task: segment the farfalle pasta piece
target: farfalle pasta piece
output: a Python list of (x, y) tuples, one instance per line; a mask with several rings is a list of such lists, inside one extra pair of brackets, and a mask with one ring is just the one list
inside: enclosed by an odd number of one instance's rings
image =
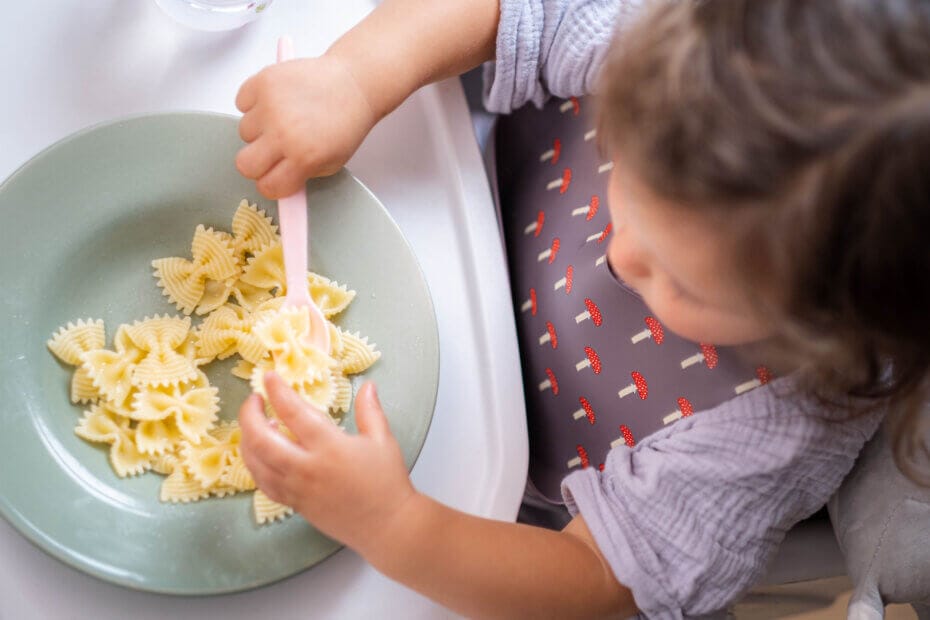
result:
[(132, 406), (136, 395), (140, 389), (132, 386), (124, 402), (120, 403), (116, 403), (112, 401), (99, 401), (101, 402), (105, 402), (116, 414), (125, 419), (132, 420)]
[(159, 474), (168, 475), (174, 472), (179, 465), (179, 459), (177, 454), (173, 451), (167, 451), (153, 458), (151, 470)]
[(239, 280), (258, 289), (265, 290), (277, 289), (283, 291), (285, 284), (285, 276), (282, 246), (280, 242), (274, 242), (259, 249), (248, 261)]
[(345, 310), (356, 296), (356, 292), (325, 277), (310, 271), (308, 275), (308, 283), (309, 293), (314, 302), (326, 318), (330, 318)]
[(177, 350), (182, 355), (191, 361), (194, 366), (200, 367), (211, 362), (214, 358), (203, 357), (199, 356), (196, 345), (199, 337), (200, 325), (196, 328), (192, 328), (189, 332), (184, 342)]
[(208, 316), (200, 326), (196, 345), (198, 353), (201, 357), (213, 359), (225, 359), (233, 355), (237, 352), (239, 338), (244, 334), (251, 332), (251, 323), (247, 316), (247, 311), (240, 306), (227, 304), (217, 309)]
[[(248, 489), (235, 485), (235, 481), (243, 478), (241, 471), (230, 473), (237, 463), (241, 464), (240, 446), (241, 432), (237, 424), (227, 424), (216, 428), (197, 447), (186, 443), (181, 449), (181, 463), (191, 476), (199, 482), (202, 488), (221, 495)], [(250, 474), (247, 479), (252, 480)]]
[(199, 370), (193, 382), (169, 386), (151, 387), (140, 391), (134, 396), (132, 408), (128, 415), (132, 418), (140, 421), (138, 428), (139, 434), (145, 437), (144, 442), (139, 448), (146, 452), (159, 454), (173, 441), (182, 438), (193, 444), (199, 444), (218, 419), (219, 403), (218, 389), (210, 385), (206, 375)]
[(232, 288), (230, 296), (235, 300), (237, 304), (250, 311), (255, 311), (257, 307), (274, 298), (270, 289), (263, 289), (251, 285), (239, 279)]
[(277, 228), (269, 217), (254, 204), (250, 204), (244, 198), (240, 203), (233, 217), (232, 226), (235, 249), (238, 255), (254, 254), (266, 246), (278, 241)]
[(135, 436), (137, 448), (143, 453), (158, 457), (172, 452), (179, 443), (184, 439), (173, 418), (168, 417), (162, 420), (145, 420), (137, 423)]
[(72, 376), (70, 394), (71, 403), (79, 403), (83, 404), (92, 402), (97, 400), (101, 397), (101, 393), (94, 385), (93, 380), (88, 373), (87, 369), (82, 366), (77, 368)]
[[(311, 382), (307, 382), (293, 386), (299, 395), (300, 395), (312, 405), (323, 412), (327, 412), (332, 406), (336, 393), (336, 387), (334, 379), (336, 375), (330, 371), (323, 377)], [(330, 415), (326, 417), (335, 422)]]
[(190, 319), (186, 317), (182, 318), (157, 315), (134, 323), (126, 327), (126, 333), (135, 346), (145, 353), (132, 372), (132, 384), (139, 387), (156, 386), (169, 386), (196, 379), (198, 371), (194, 361), (179, 351), (187, 341), (190, 328)]
[(253, 510), (255, 521), (259, 524), (269, 523), (277, 520), (281, 520), (293, 514), (293, 509), (285, 505), (273, 501), (258, 488), (253, 495)]
[(191, 248), (193, 260), (176, 257), (157, 259), (151, 262), (159, 285), (170, 301), (186, 314), (191, 314), (204, 296), (207, 279), (222, 283), (239, 275), (240, 267), (230, 240), (212, 229), (199, 225), (196, 229)]
[(273, 316), (284, 308), (285, 297), (275, 297), (265, 300), (250, 310), (250, 316), (253, 326)]
[(199, 482), (202, 488), (209, 489), (218, 482), (223, 472), (229, 464), (229, 451), (225, 446), (213, 444), (209, 445), (207, 441), (203, 441), (199, 447), (187, 446), (182, 450), (182, 457), (185, 468), (190, 472), (191, 476)]
[(243, 490), (235, 487), (227, 486), (219, 484), (211, 488), (210, 491), (211, 496), (219, 498), (227, 497), (238, 493)]
[(234, 288), (238, 280), (235, 278), (230, 278), (224, 281), (216, 281), (211, 279), (207, 279), (204, 284), (204, 291), (195, 309), (196, 314), (200, 316), (210, 313), (225, 304), (233, 293)]
[(357, 374), (367, 369), (380, 358), (381, 353), (375, 349), (374, 345), (369, 343), (367, 337), (361, 337), (359, 333), (341, 332), (341, 350), (336, 358), (345, 374)]
[(255, 366), (255, 365), (249, 362), (240, 359), (230, 371), (232, 375), (250, 382)]
[(342, 331), (331, 322), (326, 322), (330, 332), (330, 354), (334, 359), (338, 359), (343, 350)]
[(231, 421), (233, 422), (225, 422), (218, 425), (209, 431), (210, 436), (214, 439), (220, 442), (238, 445), (241, 439), (241, 432), (237, 422)]
[(250, 311), (254, 310), (257, 306), (274, 297), (271, 291), (255, 287), (237, 279), (230, 279), (222, 283), (207, 280), (203, 298), (195, 310), (198, 315), (208, 314), (225, 304), (231, 299), (235, 300), (237, 304)]
[(351, 406), (352, 398), (352, 385), (350, 380), (345, 374), (334, 374), (332, 383), (333, 387), (333, 394), (332, 401), (329, 407), (332, 414), (341, 414), (347, 412)]
[(252, 328), (252, 332), (271, 355), (273, 368), (286, 382), (293, 384), (308, 383), (324, 379), (335, 363), (329, 355), (309, 342), (311, 325), (308, 308), (290, 307), (268, 315)]
[[(263, 247), (250, 259), (240, 278), (241, 282), (266, 291), (275, 290), (278, 297), (286, 294), (286, 280), (283, 259), (283, 252), (281, 242), (277, 241)], [(352, 301), (356, 295), (355, 291), (316, 273), (308, 272), (308, 293), (327, 319), (343, 311)]]
[(237, 352), (247, 362), (256, 363), (267, 355), (267, 350), (260, 340), (252, 333), (254, 317), (246, 309), (236, 305), (225, 305), (209, 315), (200, 328), (197, 346), (199, 355), (224, 360)]
[(86, 368), (81, 367), (83, 354), (95, 350), (103, 349), (105, 345), (105, 328), (102, 320), (79, 320), (74, 323), (70, 322), (60, 328), (47, 343), (49, 350), (64, 363), (74, 366), (79, 366), (72, 376), (70, 395), (71, 403), (88, 403), (99, 399), (101, 394), (95, 386)]
[(100, 349), (86, 352), (81, 355), (82, 363), (81, 367), (91, 379), (94, 388), (115, 406), (122, 406), (126, 401), (133, 387), (133, 376), (137, 363), (145, 357), (145, 352), (138, 348), (129, 337), (125, 325), (121, 325), (117, 330), (114, 340), (115, 351)]
[(199, 482), (182, 467), (176, 467), (165, 479), (162, 483), (160, 490), (160, 500), (163, 502), (182, 503), (186, 503), (203, 499), (210, 496), (210, 491), (203, 489)]
[(272, 355), (303, 349), (310, 332), (310, 319), (308, 309), (296, 307), (284, 308), (279, 312), (270, 314), (255, 324), (252, 331), (261, 342)]
[(82, 362), (82, 355), (89, 351), (105, 348), (105, 329), (103, 320), (84, 320), (80, 319), (73, 323), (69, 321), (66, 326), (62, 326), (47, 342), (47, 346), (55, 356), (65, 363), (74, 366), (79, 366)]
[(119, 477), (139, 475), (151, 467), (151, 458), (138, 450), (135, 443), (135, 430), (130, 427), (129, 421), (116, 413), (107, 404), (94, 404), (83, 416), (74, 431), (77, 435), (90, 442), (110, 444), (109, 459), (112, 466)]
[(220, 480), (221, 485), (244, 491), (254, 490), (256, 486), (255, 482), (252, 476), (241, 457), (241, 454), (238, 453), (232, 457), (230, 463), (221, 475)]

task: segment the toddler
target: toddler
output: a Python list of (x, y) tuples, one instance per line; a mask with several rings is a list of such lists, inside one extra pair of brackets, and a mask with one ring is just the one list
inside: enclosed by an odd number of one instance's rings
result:
[[(896, 445), (903, 459), (921, 446), (918, 423), (930, 361), (927, 286), (930, 183), (924, 169), (930, 156), (930, 3), (919, 0), (765, 0), (660, 3), (633, 17), (630, 2), (552, 2), (387, 0), (321, 57), (271, 66), (245, 82), (238, 97), (244, 146), (236, 163), (270, 199), (291, 193), (308, 177), (332, 173), (346, 161), (373, 125), (419, 86), (497, 57), (487, 96), (502, 109), (545, 100), (545, 91), (580, 96), (599, 83), (598, 138), (612, 167), (605, 197), (611, 221), (602, 271), (637, 293), (666, 332), (695, 343), (761, 346), (781, 378), (612, 449), (603, 465), (575, 471), (560, 486), (573, 518), (561, 531), (481, 519), (445, 507), (414, 490), (372, 384), (363, 386), (355, 400), (359, 434), (351, 437), (306, 412), (300, 399), (271, 374), (267, 379), (269, 400), (297, 439), (291, 443), (270, 427), (259, 396), (249, 397), (240, 410), (243, 456), (257, 483), (271, 498), (292, 506), (319, 529), (353, 548), (385, 574), (470, 617), (694, 616), (720, 610), (758, 579), (788, 527), (820, 508), (838, 486), (891, 404), (899, 417)], [(608, 49), (599, 44), (617, 24), (617, 35)]]

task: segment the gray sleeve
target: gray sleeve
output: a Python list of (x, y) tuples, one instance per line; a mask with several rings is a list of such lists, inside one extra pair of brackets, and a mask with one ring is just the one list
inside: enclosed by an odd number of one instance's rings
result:
[(616, 23), (629, 19), (645, 0), (501, 0), (495, 59), (484, 66), (484, 104), (492, 112), (508, 113), (530, 101), (541, 107), (550, 95), (561, 97), (580, 96), (592, 93)]
[(782, 379), (707, 411), (685, 418), (630, 448), (620, 445), (609, 453), (603, 473), (590, 468), (569, 475), (563, 483), (562, 492), (573, 515), (580, 512), (618, 581), (631, 590), (643, 616), (650, 618), (680, 618), (705, 614), (725, 608), (763, 575), (768, 562), (790, 526), (821, 508), (841, 483), (867, 439), (875, 432), (882, 414), (878, 411), (852, 418), (843, 413), (803, 405), (803, 399), (789, 397), (788, 379)]

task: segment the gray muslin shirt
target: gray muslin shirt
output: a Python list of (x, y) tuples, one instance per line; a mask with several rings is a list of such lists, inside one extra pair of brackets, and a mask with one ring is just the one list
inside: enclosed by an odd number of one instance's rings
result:
[(643, 439), (632, 449), (622, 444), (609, 451), (603, 472), (590, 468), (571, 474), (563, 481), (562, 492), (572, 514), (581, 513), (618, 581), (630, 589), (643, 615), (649, 618), (679, 618), (704, 615), (724, 608), (763, 576), (769, 561), (791, 526), (814, 513), (833, 495), (853, 465), (864, 444), (878, 428), (884, 412), (876, 411), (850, 418), (848, 412), (826, 410), (792, 394), (788, 377), (760, 387), (717, 407), (684, 419)]
[(603, 60), (614, 31), (614, 26), (632, 18), (646, 0), (501, 0), (495, 59), (484, 66), (484, 104), (491, 112), (508, 113), (531, 101), (540, 107), (550, 95), (565, 98), (593, 93)]
[[(631, 590), (643, 616), (650, 618), (681, 618), (705, 615), (724, 608), (761, 577), (789, 527), (817, 511), (838, 488), (868, 438), (876, 431), (884, 412), (878, 410), (852, 418), (844, 411), (825, 409), (794, 393), (791, 377), (779, 379), (643, 437), (631, 447), (621, 443), (609, 451), (602, 471), (592, 466), (566, 476), (561, 487), (568, 510), (583, 517), (618, 581)], [(635, 0), (502, 0), (496, 61), (485, 66), (485, 103), (489, 110), (508, 113), (530, 102), (540, 107), (550, 96), (581, 96), (592, 92), (615, 26), (631, 18), (642, 2)]]

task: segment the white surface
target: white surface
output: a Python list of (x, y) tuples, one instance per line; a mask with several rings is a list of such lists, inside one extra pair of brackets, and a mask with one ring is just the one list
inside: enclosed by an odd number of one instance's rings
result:
[[(522, 494), (528, 457), (522, 389), (510, 298), (491, 199), (458, 80), (424, 89), (378, 126), (348, 166), (384, 203), (411, 242), (426, 273), (438, 314), (441, 354), (440, 387), (436, 414), (412, 478), (419, 489), (448, 504), (482, 516), (513, 520)], [(208, 33), (187, 30), (159, 12), (151, 0), (57, 0), (53, 3), (21, 2), (0, 21), (0, 47), (6, 90), (0, 102), (0, 178), (4, 178), (39, 150), (80, 128), (118, 116), (171, 109), (197, 109), (234, 112), (233, 99), (241, 80), (274, 60), (276, 36), (288, 31), (295, 38), (298, 55), (318, 54), (374, 5), (364, 0), (278, 0), (259, 20), (236, 32)], [(75, 617), (152, 619), (159, 618), (350, 618), (373, 617), (442, 618), (453, 615), (413, 592), (382, 577), (351, 551), (343, 550), (319, 566), (280, 583), (254, 591), (223, 597), (191, 599), (139, 593), (105, 583), (73, 570), (44, 554), (0, 519), (0, 618), (22, 619)]]

